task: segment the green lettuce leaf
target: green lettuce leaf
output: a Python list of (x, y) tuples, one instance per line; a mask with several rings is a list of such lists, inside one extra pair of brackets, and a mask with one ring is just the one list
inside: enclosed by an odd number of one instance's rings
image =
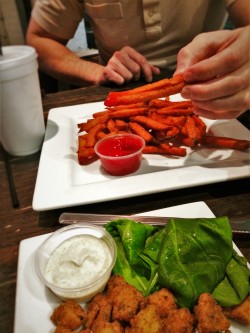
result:
[(240, 304), (247, 296), (249, 292), (249, 285), (250, 271), (247, 266), (247, 261), (245, 257), (240, 256), (233, 250), (233, 255), (226, 268), (226, 274), (223, 280), (217, 285), (213, 291), (212, 295), (216, 299), (217, 303), (224, 307), (231, 307)]
[(133, 285), (146, 296), (162, 287), (169, 288), (174, 294), (180, 307), (191, 308), (195, 305), (200, 294), (204, 292), (212, 293), (219, 304), (226, 306), (233, 306), (239, 304), (246, 296), (249, 291), (249, 271), (244, 257), (240, 257), (233, 251), (231, 227), (226, 216), (217, 218), (202, 218), (190, 219), (172, 218), (164, 228), (160, 228), (128, 219), (120, 219), (112, 221), (106, 224), (105, 228), (113, 237), (117, 246), (117, 259), (113, 271), (114, 273), (122, 275), (127, 282)]
[(160, 285), (168, 288), (173, 291), (180, 306), (189, 308), (193, 307), (196, 303), (200, 294), (206, 292), (211, 293), (216, 285), (224, 278), (227, 265), (232, 256), (232, 233), (227, 217), (219, 217), (221, 218), (184, 219), (186, 220), (175, 218), (170, 220), (166, 227), (167, 233), (160, 250), (159, 255), (159, 281)]
[(122, 275), (127, 282), (135, 286), (138, 290), (142, 292), (144, 296), (148, 295), (152, 290), (156, 290), (156, 286), (157, 278), (155, 277), (157, 273), (157, 266), (155, 262), (144, 253), (145, 247), (150, 250), (150, 246), (155, 243), (150, 239), (159, 229), (151, 225), (141, 223), (137, 223), (129, 219), (117, 219), (106, 224), (105, 228), (113, 237), (117, 246), (117, 259), (113, 271), (114, 273)]

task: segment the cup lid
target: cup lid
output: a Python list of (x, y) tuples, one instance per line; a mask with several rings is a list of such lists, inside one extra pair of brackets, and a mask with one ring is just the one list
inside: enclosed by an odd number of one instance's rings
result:
[(2, 47), (2, 54), (0, 57), (0, 71), (26, 64), (27, 63), (37, 58), (37, 54), (35, 48), (31, 47), (32, 46), (20, 45), (13, 45), (9, 46), (6, 46)]

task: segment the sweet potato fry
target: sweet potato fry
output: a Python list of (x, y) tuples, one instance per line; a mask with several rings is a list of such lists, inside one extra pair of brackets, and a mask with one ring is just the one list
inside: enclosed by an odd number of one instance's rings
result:
[(148, 102), (148, 104), (149, 109), (151, 108), (155, 109), (153, 108), (159, 108), (166, 107), (172, 104), (171, 103), (169, 100), (170, 99), (154, 99)]
[(172, 138), (178, 135), (180, 132), (179, 128), (175, 127), (173, 127), (169, 129), (166, 131), (166, 138)]
[[(116, 95), (112, 95), (107, 98), (104, 103), (106, 106), (110, 106), (124, 104), (129, 104), (137, 102), (135, 101), (142, 102), (147, 102), (151, 100), (152, 99), (164, 97), (172, 95), (180, 92), (184, 85), (184, 81), (175, 85), (164, 88), (157, 90), (155, 90), (130, 94)], [(111, 92), (110, 94), (115, 94), (115, 92)]]
[(119, 129), (117, 130), (123, 130), (123, 131), (127, 129), (128, 125), (129, 124), (125, 121), (121, 119), (115, 119), (115, 123), (117, 128)]
[(180, 130), (176, 127), (170, 127), (166, 130), (162, 131), (153, 131), (152, 133), (154, 137), (156, 142), (159, 143), (166, 142), (168, 140), (172, 139), (180, 133)]
[(144, 139), (146, 143), (151, 142), (153, 139), (152, 135), (143, 127), (139, 124), (135, 122), (129, 122), (129, 127), (133, 133), (138, 135)]
[(148, 109), (146, 108), (137, 108), (133, 109), (125, 109), (113, 112), (110, 115), (111, 118), (128, 118), (132, 116), (141, 115), (143, 115), (147, 113)]
[(181, 108), (167, 107), (165, 108), (155, 109), (151, 110), (153, 111), (160, 115), (171, 116), (191, 115), (192, 113), (193, 115), (194, 111), (193, 107), (185, 108)]
[(164, 149), (168, 154), (178, 156), (186, 156), (186, 149), (182, 147), (171, 146), (168, 144), (161, 144), (160, 147)]
[(181, 156), (182, 157), (186, 155), (186, 149), (181, 147), (178, 147), (170, 146), (166, 144), (162, 144), (158, 146), (148, 145), (146, 145), (143, 150), (143, 153), (146, 154), (163, 154), (170, 155)]
[(188, 147), (194, 148), (193, 147), (198, 144), (197, 140), (193, 139), (195, 138), (187, 137), (183, 137), (181, 140), (182, 144)]
[(87, 122), (78, 124), (79, 131), (81, 132), (83, 131), (87, 132), (93, 127), (98, 124), (104, 124), (109, 118), (109, 113), (105, 113), (104, 115), (93, 119), (88, 120)]
[(82, 135), (78, 136), (78, 149), (82, 149), (81, 148), (86, 146), (86, 140), (87, 134)]
[(165, 124), (159, 122), (151, 118), (144, 116), (134, 116), (136, 117), (131, 117), (131, 121), (140, 123), (141, 124), (145, 126), (149, 129), (158, 130), (164, 130), (168, 128), (169, 128), (169, 126)]
[(154, 108), (152, 109), (159, 108), (172, 108), (179, 109), (177, 108), (183, 109), (188, 108), (193, 106), (191, 101), (189, 100), (188, 100), (177, 102), (172, 101), (168, 100), (154, 99), (155, 100), (151, 100), (148, 104), (149, 109)]
[(148, 84), (141, 87), (130, 90), (119, 92), (110, 92), (104, 102), (105, 106), (114, 106), (124, 104), (131, 104), (139, 102), (147, 102), (151, 100), (156, 98), (167, 97), (173, 94), (180, 92), (184, 85), (184, 81), (182, 75), (180, 75), (169, 79), (165, 79), (158, 81), (154, 83)]
[(94, 148), (92, 147), (82, 147), (82, 148), (78, 150), (78, 158), (87, 158), (91, 157), (95, 155)]
[(126, 104), (128, 105), (121, 105), (109, 107), (107, 108), (108, 112), (113, 112), (126, 109), (131, 109), (147, 107), (146, 103), (142, 102), (138, 102), (140, 103)]
[(106, 131), (100, 130), (102, 131), (99, 131), (96, 135), (96, 137), (97, 141), (102, 139), (103, 138), (108, 134), (104, 132)]
[(117, 128), (114, 120), (113, 119), (109, 119), (107, 123), (107, 127), (110, 132), (114, 132), (117, 131)]
[(168, 78), (164, 79), (151, 83), (150, 83), (128, 91), (131, 93), (137, 93), (146, 92), (154, 90), (158, 90), (167, 87), (177, 85), (184, 82), (183, 77), (182, 75), (178, 75), (169, 79)]
[(97, 133), (105, 128), (105, 125), (103, 124), (98, 124), (96, 125), (90, 129), (87, 136), (86, 137), (86, 147), (93, 147), (95, 145), (96, 141), (96, 139)]
[(220, 148), (232, 149), (239, 150), (245, 150), (250, 148), (250, 141), (246, 140), (242, 140), (226, 137), (206, 136), (204, 136), (199, 139), (200, 143), (206, 146)]
[(91, 116), (94, 118), (102, 117), (109, 114), (110, 111), (106, 110), (107, 111), (102, 111), (96, 112)]
[(192, 117), (194, 120), (196, 127), (197, 132), (199, 133), (198, 136), (200, 138), (206, 134), (206, 125), (203, 120), (196, 115), (192, 115)]
[(78, 155), (78, 160), (80, 165), (88, 165), (92, 163), (98, 159), (98, 157), (93, 151), (93, 155), (91, 155), (91, 151), (94, 149), (92, 148), (88, 148), (88, 150), (91, 150), (89, 153), (90, 156), (86, 156)]
[(187, 143), (188, 141), (188, 146), (192, 147), (193, 146), (198, 143), (199, 140), (201, 136), (200, 130), (198, 128), (197, 130), (196, 124), (193, 117), (189, 116), (187, 116), (186, 119), (186, 121), (181, 130), (182, 134), (186, 135), (189, 139), (189, 140), (184, 139), (183, 143), (184, 142)]
[(86, 146), (87, 142), (87, 138), (88, 134), (83, 134), (85, 135), (78, 136), (78, 152), (77, 150), (78, 157), (78, 161), (80, 165), (84, 165), (88, 164), (93, 161), (92, 157), (93, 157), (96, 155), (92, 146), (91, 148), (87, 147)]
[(152, 131), (152, 135), (154, 136), (155, 140), (156, 143), (158, 144), (166, 141), (167, 135), (167, 131), (169, 130), (162, 130), (160, 131)]
[(151, 118), (157, 121), (165, 124), (170, 126), (170, 127), (174, 126), (175, 127), (179, 127), (179, 128), (183, 126), (185, 122), (186, 119), (185, 116), (163, 116), (159, 115), (156, 113), (150, 113), (150, 118)]

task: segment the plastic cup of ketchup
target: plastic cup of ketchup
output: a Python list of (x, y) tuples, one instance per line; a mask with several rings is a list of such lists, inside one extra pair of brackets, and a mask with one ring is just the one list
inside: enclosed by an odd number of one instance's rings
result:
[(121, 176), (125, 175), (130, 174), (136, 171), (140, 166), (142, 158), (142, 151), (145, 145), (145, 141), (141, 137), (137, 135), (128, 133), (122, 134), (116, 134), (108, 136), (104, 138), (97, 142), (94, 148), (96, 154), (99, 156), (101, 164), (103, 168), (108, 174), (116, 176)]

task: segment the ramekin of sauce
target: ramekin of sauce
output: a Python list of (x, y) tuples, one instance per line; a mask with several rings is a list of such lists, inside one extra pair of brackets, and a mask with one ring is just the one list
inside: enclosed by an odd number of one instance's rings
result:
[(53, 291), (61, 300), (73, 299), (82, 302), (87, 302), (104, 289), (110, 277), (116, 258), (116, 245), (112, 237), (104, 228), (82, 223), (78, 223), (60, 229), (49, 236), (41, 245), (36, 252), (35, 261), (35, 267), (38, 275), (43, 284)]
[(138, 170), (141, 164), (142, 156), (142, 151), (145, 145), (145, 141), (139, 136), (131, 133), (118, 134), (110, 135), (102, 139), (97, 142), (94, 148), (95, 152), (99, 157), (103, 168), (108, 174), (115, 176), (121, 176), (125, 175), (130, 174)]

